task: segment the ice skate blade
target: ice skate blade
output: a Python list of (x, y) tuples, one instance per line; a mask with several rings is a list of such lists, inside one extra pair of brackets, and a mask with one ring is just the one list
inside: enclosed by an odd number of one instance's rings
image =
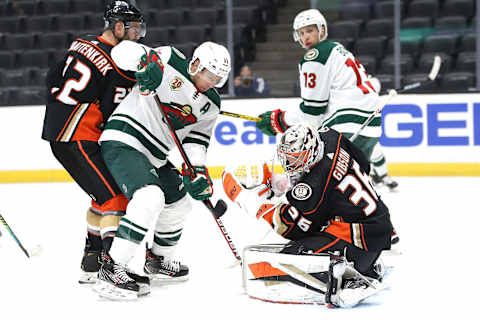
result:
[(146, 284), (140, 284), (139, 282), (139, 287), (138, 296), (145, 296), (149, 294), (150, 294), (150, 285)]
[(170, 277), (166, 275), (158, 274), (146, 274), (150, 279), (153, 284), (160, 285), (169, 284), (173, 284), (186, 281), (189, 279), (189, 275), (187, 275), (179, 277)]
[(122, 301), (137, 300), (140, 292), (130, 290), (122, 289), (115, 286), (105, 281), (98, 280), (93, 287), (94, 291), (98, 293), (100, 297), (102, 297), (111, 300)]
[(98, 272), (86, 272), (82, 271), (80, 275), (80, 277), (78, 281), (81, 284), (95, 284), (98, 278)]

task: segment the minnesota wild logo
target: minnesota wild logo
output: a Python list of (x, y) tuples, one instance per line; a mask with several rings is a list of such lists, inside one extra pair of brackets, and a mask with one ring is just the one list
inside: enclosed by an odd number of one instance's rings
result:
[(318, 49), (314, 48), (309, 50), (305, 53), (304, 58), (306, 61), (310, 61), (314, 60), (319, 56), (319, 52)]
[(175, 103), (168, 104), (170, 105), (164, 104), (164, 108), (167, 112), (170, 119), (175, 129), (175, 130), (180, 129), (186, 126), (197, 122), (197, 118), (195, 116), (192, 112), (192, 107), (189, 105), (183, 105)]

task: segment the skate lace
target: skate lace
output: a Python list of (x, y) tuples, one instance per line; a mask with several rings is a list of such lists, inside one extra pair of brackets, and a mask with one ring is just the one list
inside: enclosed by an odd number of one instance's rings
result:
[(180, 263), (179, 261), (175, 261), (164, 259), (161, 264), (163, 268), (169, 271), (178, 272), (180, 271)]
[(123, 282), (129, 282), (133, 280), (128, 276), (128, 275), (125, 269), (122, 267), (118, 265), (114, 265), (113, 268), (115, 275)]

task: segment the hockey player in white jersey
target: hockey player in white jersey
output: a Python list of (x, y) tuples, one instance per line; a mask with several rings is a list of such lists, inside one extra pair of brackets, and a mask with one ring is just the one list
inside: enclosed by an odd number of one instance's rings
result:
[[(343, 133), (346, 138), (353, 136), (365, 121), (375, 110), (379, 102), (379, 96), (368, 79), (364, 68), (354, 56), (339, 43), (327, 40), (328, 33), (327, 22), (318, 9), (310, 9), (301, 12), (294, 18), (293, 31), (294, 40), (307, 50), (299, 64), (299, 77), (302, 101), (298, 108), (283, 110), (278, 109), (260, 114), (261, 121), (256, 123), (257, 127), (267, 135), (274, 135), (285, 132), (288, 127), (303, 121), (307, 122), (316, 127), (329, 127)], [(379, 139), (381, 119), (379, 115), (367, 126), (366, 126), (354, 142), (369, 158), (373, 147)]]
[[(387, 169), (386, 159), (379, 142), (377, 142), (372, 151), (372, 154), (370, 160), (372, 168), (370, 175), (374, 183), (378, 186), (383, 186), (387, 187), (391, 191), (397, 191), (398, 183), (391, 178), (388, 173), (388, 167)], [(370, 75), (369, 76), (369, 80), (378, 94), (381, 90), (381, 83), (379, 79)]]
[[(173, 47), (167, 46), (154, 49), (129, 41), (123, 41), (112, 52), (112, 57), (119, 67), (126, 70), (136, 70), (137, 84), (112, 114), (99, 141), (105, 161), (116, 181), (129, 200), (126, 215), (122, 218), (110, 252), (104, 256), (104, 260), (95, 289), (102, 296), (114, 299), (137, 299), (139, 287), (135, 281), (125, 273), (127, 265), (134, 255), (138, 246), (143, 243), (147, 232), (153, 228), (154, 233), (152, 248), (147, 250), (144, 272), (153, 280), (179, 281), (188, 278), (188, 267), (172, 259), (177, 243), (180, 238), (187, 213), (192, 209), (186, 193), (196, 200), (205, 200), (213, 194), (212, 182), (206, 167), (206, 154), (213, 128), (220, 110), (220, 97), (214, 87), (222, 87), (227, 80), (230, 70), (230, 55), (225, 47), (211, 42), (202, 43), (194, 52), (189, 62), (182, 53)], [(160, 108), (166, 111), (196, 173), (192, 173), (184, 164), (181, 175), (168, 158), (169, 151), (176, 146)], [(160, 104), (156, 103), (153, 94), (158, 96)]]

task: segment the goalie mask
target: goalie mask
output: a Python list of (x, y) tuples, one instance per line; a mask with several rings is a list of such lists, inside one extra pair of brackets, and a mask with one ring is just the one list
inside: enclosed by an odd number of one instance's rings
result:
[(317, 131), (310, 126), (305, 124), (298, 124), (291, 127), (283, 134), (277, 147), (277, 155), (285, 171), (288, 176), (294, 176), (301, 175), (310, 171), (310, 169), (317, 161), (323, 157), (324, 148), (324, 144), (321, 140)]
[[(316, 25), (318, 29), (319, 33), (319, 42), (325, 40), (328, 35), (327, 23), (324, 17), (319, 10), (315, 9), (308, 9), (297, 14), (294, 20), (293, 27), (294, 31), (293, 32), (293, 37), (295, 42), (299, 42), (302, 47), (306, 48), (304, 44), (302, 43), (301, 38), (299, 33), (299, 29), (311, 25)], [(326, 28), (325, 29), (325, 33), (322, 38), (322, 27)]]
[(112, 1), (106, 8), (104, 13), (105, 29), (113, 29), (116, 22), (122, 22), (127, 32), (130, 28), (134, 28), (131, 26), (131, 22), (138, 22), (140, 26), (138, 32), (140, 39), (144, 37), (146, 33), (146, 24), (144, 20), (143, 16), (139, 10), (133, 5), (125, 1)]
[[(204, 42), (194, 50), (191, 61), (190, 60), (188, 71), (192, 76), (205, 69), (213, 76), (216, 76), (221, 78), (214, 86), (221, 89), (228, 79), (229, 73), (231, 69), (231, 60), (229, 52), (224, 46), (211, 42)], [(193, 63), (198, 59), (200, 63), (194, 73), (191, 71)]]

